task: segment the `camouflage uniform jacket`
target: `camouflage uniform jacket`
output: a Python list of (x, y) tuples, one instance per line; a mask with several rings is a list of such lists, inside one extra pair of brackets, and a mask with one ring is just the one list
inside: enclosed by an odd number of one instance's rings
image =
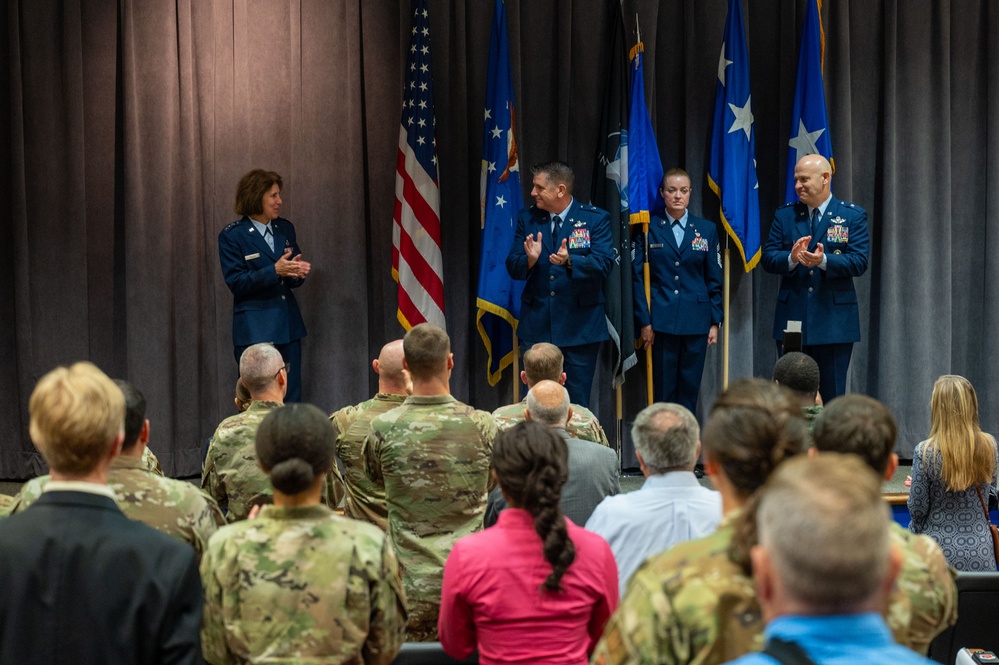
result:
[(151, 449), (148, 446), (144, 447), (141, 459), (144, 467), (159, 476), (165, 476), (164, 472), (158, 459)]
[(371, 399), (354, 406), (347, 406), (331, 415), (331, 420), (336, 430), (336, 455), (343, 466), (342, 481), (346, 490), (344, 501), (344, 512), (346, 516), (366, 521), (379, 526), (383, 531), (387, 529), (387, 511), (383, 485), (370, 480), (365, 473), (362, 452), (363, 444), (373, 418), (402, 404), (407, 395), (379, 393)]
[[(575, 438), (593, 442), (610, 447), (610, 443), (602, 427), (595, 416), (588, 408), (575, 404), (571, 405), (573, 413), (565, 429), (571, 438)], [(506, 430), (525, 419), (526, 397), (522, 402), (501, 407), (495, 410), (493, 414), (498, 423), (500, 430)]]
[(4, 494), (0, 494), (0, 517), (8, 515), (14, 503), (14, 497)]
[(408, 397), (403, 405), (373, 419), (363, 450), (366, 473), (375, 482), (384, 482), (388, 513), (388, 533), (401, 565), (409, 612), (407, 639), (411, 641), (435, 641), (444, 563), (455, 541), (481, 528), (490, 482), (490, 459), (497, 426), (492, 414), (476, 410), (449, 395)]
[(264, 506), (257, 519), (224, 527), (213, 537), (200, 567), (205, 595), (202, 647), (207, 662), (214, 664), (277, 662), (293, 665), (318, 662), (386, 665), (393, 660), (405, 637), (406, 608), (397, 561), (385, 534), (374, 526), (335, 515), (327, 506), (320, 505), (301, 507)]
[[(225, 521), (223, 515), (214, 501), (189, 483), (160, 476), (149, 470), (142, 459), (125, 456), (113, 458), (108, 476), (108, 485), (115, 492), (117, 505), (127, 517), (191, 544), (200, 558), (204, 554), (209, 539)], [(51, 476), (47, 475), (30, 480), (23, 485), (11, 510), (11, 514), (23, 511), (40, 497)]]
[(258, 465), (255, 449), (255, 435), (260, 423), (265, 416), (282, 405), (277, 402), (258, 400), (252, 402), (246, 411), (229, 417), (222, 421), (214, 434), (210, 443), (202, 475), (201, 488), (215, 499), (221, 509), (226, 512), (226, 519), (230, 523), (246, 519), (253, 505), (265, 505), (273, 502), (273, 493), (269, 478)]
[[(617, 610), (608, 623), (591, 662), (597, 665), (622, 664), (678, 664), (717, 665), (762, 648), (763, 622), (752, 579), (730, 560), (727, 553), (739, 511), (733, 511), (724, 517), (715, 534), (682, 544), (647, 560), (634, 575)], [(886, 619), (896, 641), (911, 648), (925, 650), (932, 638), (956, 620), (954, 582), (938, 547), (935, 552), (924, 542), (916, 549), (899, 540), (904, 530), (892, 528), (892, 542), (904, 545), (903, 566), (890, 599)]]
[(807, 424), (809, 439), (811, 438), (816, 420), (823, 410), (823, 405), (814, 405), (803, 407), (803, 413)]

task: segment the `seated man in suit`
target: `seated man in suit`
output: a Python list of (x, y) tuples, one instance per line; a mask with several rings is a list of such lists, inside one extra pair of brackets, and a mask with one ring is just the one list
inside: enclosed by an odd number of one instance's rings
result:
[(189, 545), (126, 517), (116, 505), (114, 493), (106, 484), (108, 472), (123, 443), (124, 397), (118, 387), (91, 363), (53, 369), (39, 381), (29, 400), (30, 436), (50, 467), (52, 479), (39, 500), (23, 512), (0, 521), (0, 586), (6, 599), (0, 605), (0, 665), (71, 662), (80, 664), (133, 663), (201, 663), (200, 631), (203, 599), (196, 554)]
[(856, 456), (825, 453), (810, 457), (799, 457), (780, 465), (765, 485), (755, 518), (760, 543), (751, 549), (753, 577), (765, 621), (764, 652), (748, 654), (731, 662), (741, 665), (775, 665), (779, 663), (810, 662), (819, 665), (866, 663), (891, 663), (901, 665), (928, 665), (933, 662), (896, 643), (882, 614), (900, 566), (900, 554), (889, 537), (889, 512), (882, 498), (880, 479)]
[[(523, 353), (524, 368), (520, 373), (520, 378), (530, 391), (539, 381), (550, 380), (565, 385), (567, 376), (563, 369), (564, 358), (560, 349), (552, 344), (540, 341)], [(576, 404), (571, 404), (571, 416), (566, 426), (566, 430), (570, 437), (595, 442), (609, 447), (610, 443), (602, 427), (594, 414), (586, 407)], [(492, 412), (501, 430), (509, 429), (526, 418), (526, 396), (521, 402), (500, 407)]]
[[(552, 428), (566, 440), (569, 452), (568, 467), (568, 479), (562, 491), (560, 503), (564, 514), (575, 524), (584, 525), (596, 507), (605, 497), (618, 494), (620, 490), (617, 456), (613, 450), (590, 441), (572, 438), (566, 431), (566, 425), (572, 414), (568, 393), (563, 386), (553, 381), (544, 380), (538, 383), (529, 391), (527, 399), (527, 419)], [(483, 524), (488, 527), (496, 523), (499, 513), (508, 506), (498, 487), (490, 491)]]
[[(204, 494), (190, 483), (165, 477), (147, 468), (142, 460), (150, 435), (150, 422), (146, 417), (146, 400), (142, 393), (128, 381), (115, 380), (125, 397), (125, 437), (120, 454), (112, 460), (107, 482), (115, 494), (117, 503), (126, 516), (189, 543), (201, 557), (209, 539), (219, 527), (225, 524), (225, 519), (214, 500)], [(52, 476), (44, 475), (29, 481), (21, 488), (10, 513), (21, 512), (40, 498)]]

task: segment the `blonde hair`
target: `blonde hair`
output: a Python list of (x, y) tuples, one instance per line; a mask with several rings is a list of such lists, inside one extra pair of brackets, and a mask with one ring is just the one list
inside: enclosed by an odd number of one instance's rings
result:
[(935, 460), (935, 453), (939, 451), (941, 455), (940, 474), (949, 491), (963, 491), (975, 485), (989, 482), (995, 470), (995, 443), (988, 434), (982, 432), (979, 422), (977, 395), (972, 385), (966, 378), (956, 375), (943, 375), (935, 382), (930, 404), (931, 408), (931, 429), (929, 439), (923, 451), (923, 462), (927, 464), (927, 459)]
[(118, 436), (123, 432), (125, 412), (125, 395), (100, 369), (88, 362), (79, 362), (69, 367), (59, 367), (46, 374), (37, 384), (29, 400), (30, 424), (30, 436), (52, 470), (70, 476), (84, 476), (94, 470), (115, 444)]

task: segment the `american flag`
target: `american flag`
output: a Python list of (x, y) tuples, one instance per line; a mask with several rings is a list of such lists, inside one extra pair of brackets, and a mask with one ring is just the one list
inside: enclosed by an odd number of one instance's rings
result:
[(445, 327), (443, 276), (435, 127), (428, 13), (426, 0), (411, 0), (413, 18), (411, 44), (407, 60), (398, 154), (393, 235), (392, 276), (398, 283), (398, 321), (406, 329), (426, 321)]

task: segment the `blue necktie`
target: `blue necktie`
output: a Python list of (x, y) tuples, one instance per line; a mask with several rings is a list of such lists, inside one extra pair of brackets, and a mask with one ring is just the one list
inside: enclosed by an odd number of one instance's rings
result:
[(269, 224), (265, 226), (264, 238), (272, 252), (274, 251), (274, 241), (273, 232)]
[(561, 218), (557, 215), (552, 215), (552, 234), (554, 239), (561, 230), (561, 226), (562, 222)]

